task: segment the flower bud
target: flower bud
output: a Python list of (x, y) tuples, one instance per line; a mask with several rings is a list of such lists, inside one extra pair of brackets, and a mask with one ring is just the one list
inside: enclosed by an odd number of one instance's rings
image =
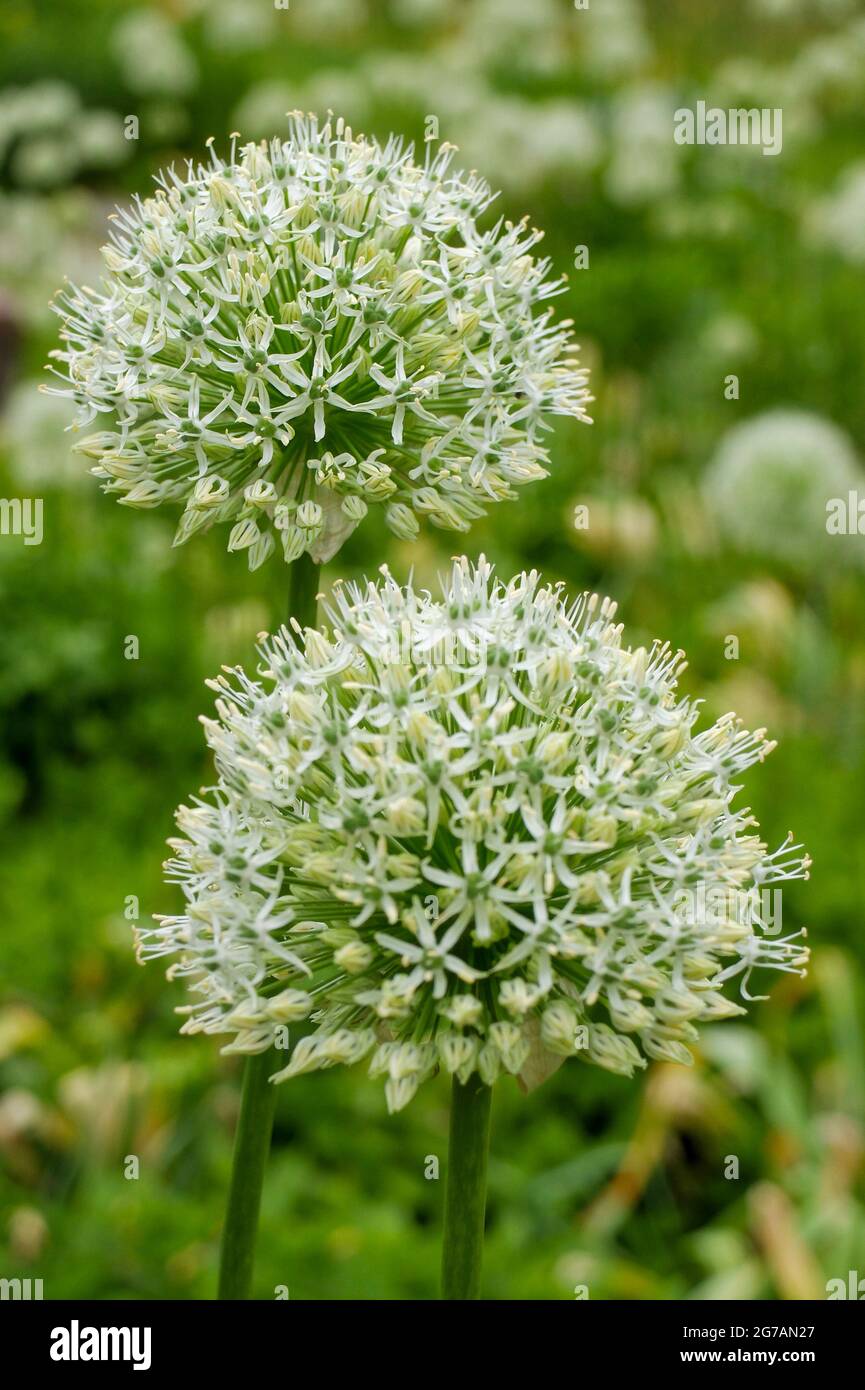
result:
[(552, 1002), (544, 1011), (541, 1020), (541, 1040), (550, 1051), (558, 1055), (570, 1056), (575, 1050), (576, 1029), (578, 1021), (575, 1011), (562, 1000)]
[(500, 1054), (503, 1064), (507, 1070), (515, 1074), (520, 1071), (530, 1051), (530, 1045), (519, 1026), (513, 1023), (497, 1022), (490, 1025), (489, 1038)]
[(267, 1012), (270, 1018), (281, 1023), (293, 1022), (306, 1018), (312, 1010), (313, 1004), (313, 997), (306, 992), (290, 988), (282, 991), (271, 999), (267, 1008)]
[(405, 540), (414, 540), (419, 533), (420, 525), (415, 515), (408, 507), (401, 503), (393, 503), (386, 509), (386, 521), (389, 528), (398, 538)]
[(374, 953), (371, 947), (358, 939), (345, 944), (335, 951), (334, 960), (337, 965), (351, 975), (361, 974), (370, 967), (374, 959)]

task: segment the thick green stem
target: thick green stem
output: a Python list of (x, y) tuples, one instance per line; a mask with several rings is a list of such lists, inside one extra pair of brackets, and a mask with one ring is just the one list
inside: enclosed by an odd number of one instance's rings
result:
[(308, 553), (304, 553), (289, 566), (288, 608), (287, 618), (294, 617), (302, 627), (315, 625), (317, 611), (317, 595), (321, 585), (322, 567), (312, 561)]
[(480, 1295), (492, 1090), (474, 1074), (465, 1085), (453, 1081), (445, 1207), (442, 1270), (442, 1298), (448, 1300), (477, 1300)]
[(218, 1293), (219, 1299), (245, 1299), (249, 1297), (252, 1278), (260, 1202), (266, 1163), (270, 1145), (275, 1101), (275, 1088), (268, 1082), (274, 1068), (273, 1049), (264, 1053), (250, 1056), (245, 1063), (241, 1103), (236, 1132), (226, 1218), (222, 1240)]
[[(228, 1201), (221, 1246), (218, 1291), (218, 1299), (245, 1299), (250, 1297), (261, 1196), (272, 1131), (276, 1092), (268, 1078), (285, 1062), (271, 1050), (250, 1056), (245, 1063), (240, 1109), (235, 1137)], [(289, 613), (303, 627), (315, 625), (321, 569), (305, 554), (289, 568)]]

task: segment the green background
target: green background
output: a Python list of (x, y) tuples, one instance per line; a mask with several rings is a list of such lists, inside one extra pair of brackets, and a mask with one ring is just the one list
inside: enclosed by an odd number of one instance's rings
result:
[[(159, 871), (175, 805), (211, 775), (197, 716), (211, 706), (203, 681), (223, 663), (249, 659), (255, 634), (284, 616), (286, 572), (275, 558), (253, 576), (215, 533), (172, 551), (173, 517), (119, 509), (68, 455), (63, 407), (34, 393), (56, 330), (46, 303), (66, 274), (94, 276), (107, 213), (171, 159), (202, 154), (207, 136), (278, 134), (281, 111), (333, 107), (360, 128), (423, 140), (429, 119), (502, 189), (501, 210), (545, 228), (552, 265), (570, 277), (560, 310), (573, 318), (593, 379), (595, 425), (556, 428), (551, 478), (499, 507), (466, 538), (426, 531), (416, 544), (398, 543), (369, 518), (332, 564), (330, 575), (373, 573), (382, 561), (426, 584), (456, 549), (490, 555), (505, 576), (525, 566), (617, 597), (630, 641), (662, 636), (689, 653), (686, 689), (705, 696), (707, 719), (732, 708), (779, 739), (779, 750), (749, 778), (745, 795), (773, 844), (792, 827), (815, 859), (811, 882), (784, 889), (784, 933), (807, 926), (814, 956), (807, 979), (779, 975), (746, 1019), (706, 1029), (694, 1069), (656, 1064), (637, 1082), (571, 1063), (527, 1099), (507, 1080), (496, 1087), (484, 1290), (490, 1298), (739, 1299), (825, 1297), (827, 1280), (865, 1271), (865, 1041), (863, 1034), (863, 538), (828, 546), (822, 511), (802, 515), (793, 480), (767, 493), (758, 482), (734, 504), (751, 523), (748, 548), (707, 496), (702, 479), (727, 431), (764, 411), (796, 407), (835, 423), (865, 455), (865, 192), (861, 74), (865, 67), (865, 13), (847, 0), (665, 0), (664, 6), (597, 0), (584, 12), (565, 0), (293, 0), (284, 12), (266, 0), (130, 5), (111, 0), (6, 1), (0, 21), (0, 271), (0, 494), (44, 498), (44, 543), (0, 536), (0, 1277), (42, 1277), (46, 1297), (199, 1298), (212, 1296), (240, 1068), (210, 1041), (176, 1036), (180, 988), (133, 961), (130, 917), (178, 908)], [(360, 1068), (304, 1076), (280, 1088), (255, 1287), (259, 1298), (430, 1298), (436, 1295), (448, 1104), (445, 1079), (426, 1085), (405, 1113), (387, 1117), (382, 1087)], [(732, 147), (679, 148), (672, 139), (674, 109), (697, 102), (783, 108), (784, 149), (776, 158)], [(575, 506), (588, 507), (588, 530), (574, 526)], [(574, 269), (576, 247), (588, 247), (589, 267)], [(140, 642), (137, 661), (123, 655), (130, 634)], [(817, 496), (826, 460), (812, 459)]]

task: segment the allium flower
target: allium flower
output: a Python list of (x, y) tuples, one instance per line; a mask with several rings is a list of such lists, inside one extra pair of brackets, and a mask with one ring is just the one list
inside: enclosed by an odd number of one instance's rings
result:
[(110, 47), (126, 84), (132, 91), (145, 95), (184, 97), (197, 85), (198, 75), (196, 60), (184, 40), (180, 27), (167, 15), (154, 8), (139, 8), (128, 12), (122, 16), (111, 33)]
[(830, 248), (855, 265), (865, 264), (865, 162), (860, 161), (846, 167), (842, 172), (833, 191), (824, 197), (815, 201), (806, 212), (805, 220), (806, 231), (816, 244)]
[(796, 570), (806, 570), (827, 561), (862, 563), (861, 541), (857, 535), (834, 535), (826, 527), (831, 502), (839, 500), (846, 504), (849, 492), (861, 492), (865, 486), (865, 475), (849, 437), (832, 422), (807, 411), (776, 408), (733, 427), (724, 436), (705, 477), (705, 498), (722, 531), (736, 547), (780, 561)]
[(673, 111), (676, 105), (671, 92), (660, 83), (640, 83), (623, 89), (612, 105), (612, 154), (605, 180), (606, 189), (613, 200), (625, 206), (662, 201), (677, 192), (681, 179), (681, 150), (669, 137)]
[(94, 210), (91, 198), (81, 188), (69, 188), (50, 194), (0, 192), (0, 288), (7, 311), (17, 320), (43, 334), (50, 332), (49, 299), (56, 287), (57, 266), (61, 264), (68, 273), (82, 279), (90, 279), (98, 270), (99, 260), (93, 238), (98, 235), (94, 222)]
[(636, 0), (609, 0), (605, 5), (589, 6), (581, 17), (580, 31), (585, 43), (585, 65), (588, 72), (611, 82), (616, 82), (646, 67), (652, 59), (653, 46), (648, 33), (642, 5)]
[(86, 170), (112, 168), (128, 159), (130, 146), (123, 136), (121, 116), (106, 109), (85, 109), (75, 88), (63, 82), (48, 80), (19, 87), (7, 86), (0, 94), (0, 161), (7, 169), (8, 178), (14, 186), (46, 190), (69, 183)]
[(186, 503), (176, 541), (218, 521), (232, 521), (228, 549), (247, 549), (253, 569), (280, 543), (287, 561), (308, 550), (318, 561), (328, 558), (373, 502), (383, 504), (390, 528), (405, 539), (416, 535), (421, 515), (442, 527), (466, 530), (490, 502), (514, 496), (515, 486), (545, 475), (544, 432), (556, 412), (585, 419), (586, 373), (576, 367), (568, 323), (554, 324), (549, 301), (563, 286), (548, 278), (548, 262), (531, 256), (541, 233), (500, 220), (483, 232), (476, 223), (494, 197), (481, 178), (452, 173), (450, 148), (429, 151), (421, 167), (396, 137), (384, 144), (353, 135), (345, 125), (294, 115), (289, 139), (247, 145), (226, 163), (220, 159), (160, 176), (158, 194), (117, 215), (103, 292), (73, 288), (59, 300), (66, 348), (59, 353), (82, 424), (104, 416), (107, 427), (81, 444), (106, 488), (129, 506), (153, 507), (168, 499)]
[(601, 139), (590, 111), (571, 98), (566, 100), (529, 101), (513, 95), (502, 95), (486, 88), (475, 94), (460, 87), (441, 103), (452, 110), (455, 124), (460, 128), (461, 146), (512, 190), (530, 190), (565, 173), (573, 177), (582, 177), (599, 163), (602, 153)]
[(666, 645), (623, 649), (613, 603), (586, 594), (572, 604), (532, 572), (503, 585), (485, 564), (459, 559), (436, 599), (393, 581), (338, 587), (325, 630), (282, 631), (262, 644), (259, 679), (236, 670), (215, 680), (218, 719), (204, 721), (220, 779), (214, 789), (180, 811), (168, 876), (183, 887), (188, 911), (139, 933), (140, 958), (176, 956), (170, 974), (187, 978), (193, 994), (183, 1032), (234, 1033), (228, 1052), (264, 1052), (282, 1024), (312, 1020), (273, 1080), (371, 1055), (371, 1073), (385, 1077), (388, 1105), (398, 1110), (439, 1065), (465, 1082), (475, 1071), (489, 1085), (501, 1071), (527, 1075), (571, 1055), (627, 1075), (651, 1057), (686, 1062), (700, 1022), (743, 1012), (721, 989), (735, 977), (745, 1000), (754, 967), (800, 972), (807, 954), (799, 938), (763, 932), (760, 889), (806, 875), (808, 862), (789, 840), (769, 854), (747, 810), (731, 809), (739, 774), (773, 747), (730, 715), (696, 734), (697, 704), (675, 693), (683, 658)]
[(0, 446), (8, 455), (11, 473), (18, 484), (25, 489), (48, 487), (78, 487), (82, 480), (82, 473), (70, 448), (68, 436), (64, 431), (70, 415), (68, 402), (50, 398), (38, 390), (36, 381), (26, 379), (15, 386), (6, 401), (0, 426)]

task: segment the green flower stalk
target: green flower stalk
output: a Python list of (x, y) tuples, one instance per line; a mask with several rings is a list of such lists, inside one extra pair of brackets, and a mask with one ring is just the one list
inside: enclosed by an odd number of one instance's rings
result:
[[(240, 1106), (236, 1128), (229, 1190), (220, 1251), (218, 1294), (219, 1299), (244, 1299), (249, 1297), (252, 1285), (261, 1199), (272, 1134), (276, 1094), (269, 1084), (274, 1052), (264, 1052), (247, 1057), (244, 1067)], [(289, 619), (301, 628), (315, 625), (320, 569), (305, 554), (290, 569)]]
[(227, 1052), (266, 1053), (294, 1022), (307, 1021), (307, 1031), (274, 1062), (272, 1081), (368, 1058), (370, 1074), (383, 1079), (388, 1108), (399, 1111), (439, 1068), (455, 1078), (454, 1152), (462, 1191), (448, 1190), (444, 1293), (451, 1298), (477, 1296), (488, 1092), (503, 1072), (531, 1085), (569, 1057), (629, 1076), (651, 1057), (689, 1063), (700, 1024), (745, 1012), (723, 988), (737, 978), (743, 1000), (758, 966), (801, 973), (808, 955), (799, 934), (777, 938), (765, 921), (765, 889), (807, 875), (809, 861), (790, 840), (769, 853), (748, 810), (733, 808), (739, 775), (773, 748), (762, 730), (750, 734), (731, 714), (697, 733), (698, 705), (676, 692), (684, 658), (665, 643), (627, 649), (613, 603), (588, 594), (572, 602), (532, 571), (503, 584), (486, 563), (459, 559), (443, 581), (441, 598), (398, 585), (385, 571), (379, 583), (339, 586), (319, 629), (285, 628), (262, 644), (255, 678), (238, 668), (214, 680), (217, 718), (203, 720), (218, 772), (214, 788), (180, 810), (167, 873), (183, 889), (187, 911), (139, 932), (140, 959), (172, 957), (171, 973), (190, 986), (184, 1033), (228, 1034)]
[(102, 425), (78, 444), (106, 491), (131, 507), (183, 506), (176, 544), (218, 523), (229, 523), (228, 549), (245, 552), (254, 570), (276, 550), (289, 562), (306, 552), (319, 562), (331, 557), (372, 506), (381, 506), (391, 531), (413, 539), (423, 518), (440, 527), (466, 531), (490, 503), (515, 496), (517, 487), (546, 475), (545, 434), (557, 413), (586, 420), (587, 373), (578, 367), (569, 322), (554, 322), (550, 301), (564, 287), (533, 254), (542, 234), (524, 223), (478, 224), (495, 197), (483, 179), (453, 171), (451, 147), (427, 148), (423, 164), (394, 136), (384, 144), (353, 134), (343, 122), (293, 114), (288, 138), (253, 144), (159, 176), (156, 194), (116, 213), (102, 289), (70, 287), (57, 301), (65, 346), (54, 354), (60, 387), (78, 405), (77, 426)]
[(474, 1075), (463, 1084), (457, 1077), (453, 1080), (442, 1256), (442, 1299), (466, 1300), (479, 1298), (486, 1199), (486, 1171), (488, 1158), (492, 1088)]

